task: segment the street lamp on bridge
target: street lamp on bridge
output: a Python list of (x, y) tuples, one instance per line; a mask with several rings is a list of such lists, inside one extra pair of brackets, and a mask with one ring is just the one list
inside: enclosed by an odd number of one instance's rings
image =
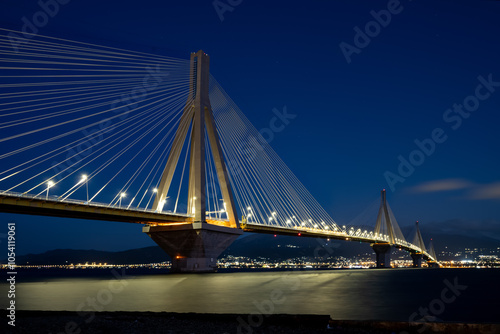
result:
[(119, 197), (119, 208), (121, 208), (121, 206), (122, 198), (126, 197), (126, 193), (122, 192)]
[(54, 182), (50, 180), (47, 182), (47, 186), (46, 199), (48, 199), (49, 191), (49, 190), (54, 184)]
[(147, 209), (149, 205), (150, 201), (151, 202), (153, 195), (155, 195), (158, 191), (158, 189), (157, 188), (153, 188), (152, 193), (149, 200), (148, 201), (146, 205), (146, 208), (144, 209)]
[(83, 175), (82, 176), (82, 180), (81, 178), (80, 183), (85, 182), (86, 184), (86, 191), (87, 199), (87, 203), (89, 202), (89, 198), (88, 185), (88, 178), (86, 174), (85, 174)]
[(163, 208), (167, 200), (170, 196), (166, 196), (168, 197), (164, 197), (166, 198), (162, 200), (160, 202), (160, 207), (163, 211)]

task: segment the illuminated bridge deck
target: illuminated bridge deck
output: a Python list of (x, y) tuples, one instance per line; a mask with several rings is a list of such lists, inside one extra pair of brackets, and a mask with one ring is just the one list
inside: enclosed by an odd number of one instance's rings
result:
[[(84, 201), (72, 200), (62, 200), (56, 197), (43, 197), (11, 192), (0, 192), (0, 212), (15, 213), (33, 215), (109, 221), (143, 224), (151, 225), (175, 223), (190, 223), (194, 222), (194, 217), (189, 215), (166, 212), (159, 213), (152, 210), (120, 207), (99, 203), (88, 203)], [(358, 230), (348, 230), (336, 231), (298, 226), (284, 227), (240, 222), (240, 227), (246, 232), (324, 238), (371, 243), (388, 243), (388, 236), (380, 236)], [(398, 240), (394, 246), (414, 253), (422, 251), (417, 246), (403, 240)], [(227, 225), (224, 220), (212, 221), (206, 220), (209, 224), (220, 225)], [(430, 260), (435, 260), (425, 251), (423, 257)]]
[[(239, 224), (245, 232), (260, 233), (295, 236), (311, 237), (332, 239), (350, 241), (357, 241), (367, 243), (388, 243), (388, 238), (381, 236), (375, 236), (371, 233), (361, 232), (360, 230), (344, 231), (335, 231), (304, 227), (296, 227), (296, 226), (285, 228), (285, 227), (246, 223), (243, 222)], [(421, 249), (415, 245), (403, 240), (398, 240), (394, 246), (408, 251), (412, 253), (420, 253)], [(430, 254), (424, 251), (423, 255), (424, 259), (434, 260)]]
[(15, 213), (34, 215), (60, 217), (84, 219), (133, 223), (143, 224), (181, 222), (193, 222), (193, 217), (186, 215), (166, 212), (159, 213), (152, 210), (111, 206), (107, 204), (97, 203), (88, 203), (84, 201), (70, 200), (61, 200), (56, 197), (36, 197), (32, 195), (8, 192), (0, 192), (0, 212)]

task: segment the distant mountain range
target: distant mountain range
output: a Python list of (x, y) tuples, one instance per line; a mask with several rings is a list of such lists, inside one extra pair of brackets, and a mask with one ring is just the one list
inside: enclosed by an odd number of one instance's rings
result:
[[(443, 251), (445, 247), (454, 251), (466, 248), (493, 248), (500, 247), (500, 221), (496, 220), (483, 220), (479, 221), (454, 219), (437, 223), (420, 224), (420, 230), (426, 246), (427, 246), (432, 238), (436, 252)], [(415, 227), (406, 227), (401, 230), (406, 237), (407, 235), (407, 240), (411, 242), (415, 231)]]
[[(337, 257), (335, 256), (351, 257), (369, 254), (373, 252), (368, 244), (338, 240), (329, 241), (325, 239), (289, 236), (276, 236), (264, 234), (247, 234), (235, 241), (222, 255), (243, 256), (253, 258), (283, 259), (304, 257), (327, 256)], [(73, 264), (89, 262), (117, 264), (127, 264), (156, 263), (170, 260), (169, 256), (158, 246), (149, 247), (117, 252), (90, 250), (57, 249), (40, 254), (29, 254), (17, 257), (17, 264)], [(478, 228), (471, 232), (471, 224), (465, 225), (464, 221), (455, 220), (436, 224), (421, 224), (420, 229), (427, 246), (432, 236), (435, 249), (438, 254), (445, 250), (453, 252), (462, 251), (466, 248), (481, 248), (496, 249), (500, 246), (500, 242), (495, 233), (484, 234), (485, 227), (498, 228), (497, 222), (478, 222)], [(401, 230), (406, 235), (411, 235), (407, 240), (411, 241), (413, 227), (406, 227)], [(467, 225), (467, 229), (462, 228)], [(5, 263), (5, 259), (1, 262)]]

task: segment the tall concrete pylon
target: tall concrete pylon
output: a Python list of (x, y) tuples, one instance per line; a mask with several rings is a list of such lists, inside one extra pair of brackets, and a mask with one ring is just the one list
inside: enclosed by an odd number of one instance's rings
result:
[[(153, 206), (157, 212), (161, 212), (190, 127), (191, 128), (188, 201), (188, 213), (194, 217), (184, 224), (162, 224), (146, 226), (142, 230), (147, 234), (169, 254), (172, 259), (172, 271), (192, 272), (215, 271), (217, 257), (243, 232), (240, 228), (226, 167), (209, 99), (209, 56), (201, 50), (191, 54), (190, 83), (190, 94), (182, 115), (157, 192)], [(205, 130), (208, 137), (228, 220), (212, 221), (206, 222), (206, 195), (205, 162), (206, 158), (205, 145)]]
[(190, 127), (192, 125), (189, 169), (188, 214), (194, 214), (196, 222), (206, 222), (206, 207), (205, 160), (206, 156), (205, 147), (205, 129), (208, 136), (220, 186), (230, 227), (239, 228), (238, 221), (231, 189), (219, 139), (216, 128), (209, 97), (209, 56), (201, 50), (191, 54), (191, 69), (190, 96), (184, 109), (160, 183), (156, 195), (153, 206), (158, 212), (162, 212), (164, 201), (167, 196), (178, 161)]
[(422, 253), (426, 251), (425, 243), (424, 243), (419, 227), (419, 223), (420, 222), (416, 221), (416, 232), (412, 243), (415, 245), (419, 246), (421, 249)]
[(392, 245), (396, 244), (396, 235), (387, 204), (385, 188), (381, 192), (381, 202), (378, 214), (375, 228), (374, 232), (378, 235), (382, 234), (388, 236), (388, 242), (379, 242), (371, 244), (371, 248), (372, 247), (376, 254), (376, 268), (390, 268), (390, 256), (392, 249)]
[[(395, 243), (395, 233), (394, 229), (387, 205), (386, 195), (386, 191), (384, 188), (381, 192), (381, 202), (377, 218), (374, 232), (377, 234), (386, 234), (389, 236), (389, 244), (394, 245)], [(386, 233), (384, 233), (384, 226)], [(383, 223), (383, 222), (385, 222), (385, 227)]]
[(413, 262), (413, 267), (417, 268), (421, 267), (421, 265), (423, 254), (426, 250), (425, 246), (419, 227), (419, 223), (420, 222), (416, 221), (416, 230), (414, 238), (412, 243), (417, 246), (420, 247), (421, 251), (419, 252), (411, 252), (410, 254), (412, 258)]
[(427, 263), (428, 267), (431, 268), (439, 268), (440, 266), (438, 262), (437, 263), (437, 258), (433, 243), (432, 239), (431, 239), (428, 246), (428, 251), (429, 255), (435, 260), (428, 260)]

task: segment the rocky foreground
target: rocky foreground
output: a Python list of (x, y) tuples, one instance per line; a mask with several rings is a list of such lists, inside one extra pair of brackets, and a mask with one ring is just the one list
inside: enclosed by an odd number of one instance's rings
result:
[(183, 334), (199, 333), (206, 334), (218, 333), (222, 334), (227, 333), (249, 334), (280, 333), (298, 334), (307, 333), (355, 333), (380, 334), (433, 333), (468, 334), (470, 333), (493, 334), (500, 333), (500, 324), (425, 323), (390, 322), (380, 321), (352, 321), (332, 320), (330, 316), (318, 315), (275, 315), (265, 316), (259, 315), (209, 314), (150, 312), (106, 312), (78, 314), (74, 312), (46, 311), (17, 311), (15, 317), (15, 328), (7, 325), (8, 315), (3, 309), (2, 317), (8, 333), (66, 333), (70, 334), (91, 333), (96, 334), (103, 333), (154, 333)]

